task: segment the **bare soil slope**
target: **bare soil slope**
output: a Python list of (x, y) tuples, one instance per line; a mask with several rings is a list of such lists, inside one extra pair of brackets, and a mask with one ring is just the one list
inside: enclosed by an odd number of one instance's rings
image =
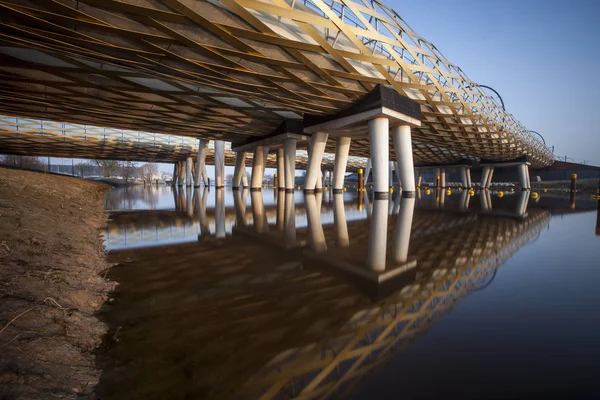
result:
[(91, 351), (98, 346), (108, 327), (93, 316), (106, 299), (113, 285), (98, 274), (109, 267), (105, 259), (100, 231), (106, 220), (102, 204), (102, 194), (111, 188), (107, 185), (73, 178), (0, 168), (0, 399), (41, 399), (64, 398), (89, 399), (101, 373), (95, 367)]

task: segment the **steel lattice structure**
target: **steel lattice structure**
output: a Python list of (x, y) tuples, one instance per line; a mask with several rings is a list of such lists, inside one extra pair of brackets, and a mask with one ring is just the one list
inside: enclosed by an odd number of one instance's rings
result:
[[(345, 0), (216, 0), (212, 1), (168, 0), (115, 1), (109, 0), (0, 0), (0, 113), (66, 122), (235, 141), (267, 135), (285, 118), (300, 118), (304, 113), (319, 114), (335, 113), (351, 104), (378, 84), (391, 85), (400, 93), (420, 103), (424, 117), (423, 127), (414, 130), (413, 139), (425, 147), (462, 157), (504, 160), (529, 155), (534, 167), (552, 164), (552, 153), (496, 101), (465, 75), (461, 69), (447, 60), (436, 47), (414, 32), (398, 14), (379, 1)], [(350, 154), (367, 157), (370, 149), (366, 140), (355, 140)]]

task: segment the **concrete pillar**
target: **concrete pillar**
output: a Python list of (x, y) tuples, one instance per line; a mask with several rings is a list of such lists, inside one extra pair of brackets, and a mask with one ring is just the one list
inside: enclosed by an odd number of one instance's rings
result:
[(214, 140), (214, 149), (215, 171), (215, 187), (220, 188), (224, 187), (225, 183), (224, 179), (225, 171), (224, 173), (225, 161), (224, 150), (225, 142), (220, 140)]
[(285, 190), (285, 165), (284, 148), (278, 148), (276, 153), (277, 161), (277, 180), (276, 185), (279, 191)]
[(417, 175), (416, 188), (420, 188), (422, 185), (422, 172), (421, 168), (417, 168)]
[(206, 164), (205, 162), (202, 166), (202, 175), (203, 181), (205, 186), (210, 186), (210, 183), (206, 168)]
[(285, 187), (286, 191), (294, 191), (295, 185), (295, 173), (296, 151), (296, 147), (297, 141), (294, 139), (286, 139), (284, 142), (285, 180)]
[(186, 162), (186, 186), (189, 186), (187, 187), (193, 186), (192, 170), (193, 162), (193, 161), (191, 157), (187, 157)]
[(244, 167), (242, 175), (242, 185), (244, 188), (248, 188), (249, 187), (248, 178), (248, 174), (246, 169)]
[[(370, 232), (367, 253), (367, 266), (374, 271), (384, 271), (386, 266), (387, 233), (388, 211), (388, 205), (389, 201), (386, 197), (385, 199), (374, 199), (373, 210), (371, 221)], [(377, 179), (377, 166), (376, 156), (372, 154), (373, 164), (374, 178)], [(385, 183), (387, 185), (387, 178)]]
[(365, 185), (369, 182), (368, 181), (372, 168), (372, 163), (370, 158), (368, 158), (366, 163), (364, 175), (364, 179)]
[(270, 150), (270, 146), (263, 146), (263, 172), (261, 181), (264, 182), (264, 173), (267, 165), (269, 152)]
[(176, 186), (178, 177), (177, 176), (177, 162), (175, 162), (174, 165), (173, 170), (172, 181), (171, 186)]
[(402, 264), (407, 262), (409, 249), (410, 237), (416, 199), (414, 198), (403, 198), (401, 202), (399, 213), (396, 220), (396, 224), (393, 237), (391, 252), (391, 257), (394, 262), (398, 264)]
[(323, 175), (322, 171), (319, 171), (318, 178), (315, 184), (315, 191), (321, 192), (323, 188)]
[[(195, 178), (195, 186), (199, 188), (200, 184), (201, 178), (203, 171), (205, 171), (205, 163), (206, 157), (208, 150), (208, 140), (203, 139), (199, 139), (199, 144), (196, 163)], [(205, 184), (206, 186), (206, 181)]]
[(264, 154), (264, 150), (265, 150), (263, 146), (258, 146), (254, 149), (253, 158), (253, 162), (251, 174), (251, 190), (254, 191), (261, 190), (263, 182), (264, 176), (264, 161), (265, 159)]
[(284, 233), (285, 243), (288, 245), (294, 245), (296, 242), (295, 210), (295, 206), (294, 195), (293, 190), (288, 192), (286, 188), (285, 197), (285, 202)]
[(368, 121), (369, 133), (371, 156), (371, 160), (373, 172), (374, 192), (375, 199), (387, 199), (389, 196), (389, 137), (389, 120), (384, 117), (379, 117)]
[(490, 168), (487, 179), (486, 186), (488, 188), (490, 188), (491, 187), (492, 179), (494, 172), (494, 167), (490, 167)]
[(531, 182), (530, 177), (529, 166), (527, 165), (525, 165), (525, 172), (527, 187), (528, 190), (531, 190)]
[(486, 166), (484, 166), (482, 170), (481, 179), (481, 188), (482, 190), (487, 188), (488, 187), (487, 184), (490, 172), (490, 167)]
[(441, 188), (445, 188), (447, 187), (446, 180), (446, 169), (444, 168), (440, 168), (440, 182)]
[(307, 216), (310, 246), (314, 252), (325, 252), (327, 249), (323, 228), (321, 223), (320, 214), (318, 210), (317, 200), (315, 194), (307, 193), (305, 196), (305, 204)]
[(236, 162), (234, 170), (233, 179), (232, 185), (234, 189), (238, 189), (241, 181), (243, 173), (245, 169), (246, 153), (245, 151), (237, 151), (236, 154)]
[(178, 175), (179, 179), (178, 182), (178, 186), (184, 186), (185, 181), (186, 177), (186, 165), (185, 161), (179, 161), (179, 171)]
[(415, 197), (416, 187), (414, 177), (414, 167), (411, 136), (411, 128), (407, 124), (392, 128), (392, 133), (396, 155), (399, 165), (399, 172), (402, 188), (402, 197)]
[[(334, 223), (336, 231), (337, 243), (338, 247), (349, 247), (349, 237), (347, 224), (344, 204), (343, 193), (335, 193), (334, 196)], [(359, 193), (359, 198), (361, 195)]]
[(527, 180), (527, 169), (528, 169), (526, 164), (519, 164), (517, 167), (521, 189), (523, 191), (529, 190), (529, 188)]
[(465, 166), (461, 167), (460, 166), (460, 171), (461, 187), (464, 189), (468, 188), (467, 175), (467, 167), (463, 167)]
[(467, 167), (466, 169), (467, 181), (467, 186), (468, 188), (472, 188), (473, 186), (471, 176), (471, 169)]
[(347, 165), (349, 151), (351, 142), (351, 138), (347, 137), (337, 137), (336, 140), (336, 154), (335, 156), (333, 186), (334, 193), (342, 193), (344, 186), (344, 181)]
[(220, 187), (215, 190), (215, 236), (218, 238), (226, 238), (225, 210), (224, 195), (224, 188)]
[(323, 132), (317, 132), (312, 135), (310, 146), (307, 172), (305, 179), (305, 191), (315, 191), (317, 180), (320, 177), (322, 160), (328, 136), (328, 134)]
[(439, 189), (441, 185), (440, 186), (441, 180), (441, 173), (440, 168), (434, 168), (433, 173), (433, 179), (434, 185), (436, 189)]

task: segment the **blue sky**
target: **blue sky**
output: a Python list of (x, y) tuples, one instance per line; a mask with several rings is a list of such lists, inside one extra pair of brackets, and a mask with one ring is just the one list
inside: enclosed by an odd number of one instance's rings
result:
[(549, 146), (555, 145), (555, 155), (568, 156), (578, 162), (585, 160), (592, 164), (600, 165), (600, 23), (600, 0), (545, 1), (537, 0), (435, 0), (419, 1), (385, 0), (415, 31), (432, 43), (452, 62), (459, 66), (475, 82), (493, 87), (503, 98), (507, 111), (511, 113), (529, 129), (540, 132)]

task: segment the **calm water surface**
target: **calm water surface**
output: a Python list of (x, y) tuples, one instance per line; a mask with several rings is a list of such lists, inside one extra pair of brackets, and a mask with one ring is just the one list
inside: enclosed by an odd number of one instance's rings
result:
[(112, 329), (97, 358), (103, 373), (97, 395), (102, 399), (246, 399), (329, 398), (372, 399), (489, 398), (600, 398), (600, 290), (600, 230), (599, 202), (585, 195), (572, 198), (544, 193), (481, 193), (421, 191), (416, 199), (403, 199), (397, 191), (387, 200), (374, 200), (370, 194), (353, 192), (308, 195), (273, 191), (185, 190), (163, 186), (116, 189), (108, 194), (105, 204), (112, 214), (104, 238), (115, 266), (108, 276), (120, 283), (111, 302), (105, 306), (101, 316)]

